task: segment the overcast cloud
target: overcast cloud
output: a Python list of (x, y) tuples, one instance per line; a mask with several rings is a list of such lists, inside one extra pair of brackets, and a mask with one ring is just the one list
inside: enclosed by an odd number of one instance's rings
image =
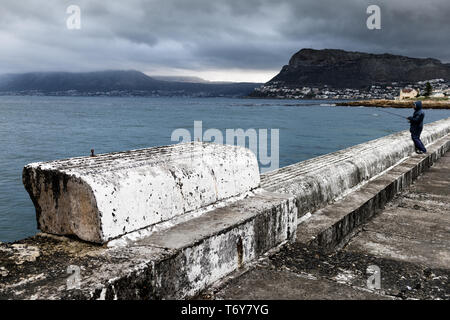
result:
[[(401, 54), (416, 57), (433, 57), (450, 63), (450, 4), (448, 0), (388, 0), (382, 1), (350, 0), (287, 0), (283, 1), (267, 0), (137, 0), (117, 1), (49, 0), (34, 1), (2, 0), (0, 7), (0, 73), (65, 70), (70, 71), (86, 71), (108, 69), (136, 69), (150, 74), (171, 75), (179, 74), (199, 76), (213, 80), (267, 81), (280, 70), (293, 54), (302, 48), (336, 48), (355, 51)], [(381, 7), (381, 30), (368, 30), (366, 26), (366, 9), (371, 3)], [(66, 25), (66, 8), (73, 3), (81, 8), (81, 30), (67, 30)]]

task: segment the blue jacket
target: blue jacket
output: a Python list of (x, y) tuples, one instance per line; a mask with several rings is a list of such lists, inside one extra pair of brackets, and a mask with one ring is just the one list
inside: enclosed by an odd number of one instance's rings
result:
[(421, 101), (417, 101), (413, 103), (415, 104), (415, 110), (413, 115), (414, 116), (406, 118), (410, 121), (410, 132), (414, 135), (420, 135), (422, 131), (423, 127), (423, 122), (425, 114), (423, 110), (422, 109), (422, 103)]

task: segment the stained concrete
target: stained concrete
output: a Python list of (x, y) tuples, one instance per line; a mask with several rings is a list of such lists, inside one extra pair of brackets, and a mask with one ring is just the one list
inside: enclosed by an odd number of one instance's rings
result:
[[(365, 290), (356, 290), (344, 284), (341, 284), (331, 280), (323, 279), (308, 275), (305, 275), (284, 269), (278, 269), (273, 266), (262, 266), (249, 273), (245, 274), (235, 283), (231, 282), (225, 291), (219, 292), (215, 295), (215, 299), (229, 299), (230, 295), (234, 299), (263, 300), (271, 300), (275, 298), (281, 300), (314, 300), (318, 299), (341, 300), (357, 299), (376, 300), (380, 299), (380, 296)], [(384, 298), (389, 300), (389, 297)]]
[(163, 147), (159, 147), (98, 155), (94, 157), (82, 157), (46, 162), (33, 163), (25, 166), (23, 173), (23, 182), (35, 206), (39, 230), (49, 233), (60, 235), (74, 235), (83, 240), (102, 243), (127, 233), (170, 220), (185, 214), (245, 193), (259, 187), (260, 178), (256, 156), (250, 150), (240, 147), (208, 143), (194, 142)]
[[(408, 259), (388, 254), (387, 246), (392, 243), (372, 240), (377, 251), (370, 252), (361, 237), (391, 231), (376, 228), (375, 220), (371, 230), (364, 230), (370, 220), (382, 211), (384, 206), (438, 160), (450, 147), (449, 118), (426, 126), (424, 140), (434, 145), (426, 145), (430, 151), (427, 155), (410, 155), (411, 141), (404, 139), (405, 133), (396, 134), (326, 156), (295, 165), (287, 169), (273, 173), (276, 192), (256, 189), (218, 207), (209, 207), (200, 214), (175, 224), (130, 238), (122, 236), (119, 241), (111, 241), (106, 245), (95, 245), (74, 239), (43, 234), (11, 244), (0, 244), (0, 298), (7, 299), (183, 299), (202, 294), (205, 288), (217, 288), (222, 279), (230, 278), (245, 290), (232, 290), (233, 286), (207, 292), (206, 297), (240, 298), (251, 293), (253, 297), (322, 297), (320, 291), (327, 297), (370, 298), (447, 298), (448, 270), (442, 267), (446, 262), (446, 252), (439, 254), (444, 246), (445, 234), (439, 235), (431, 252), (420, 251), (421, 259)], [(403, 194), (402, 210), (409, 209), (408, 205), (419, 199), (424, 210), (436, 214), (425, 223), (446, 213), (448, 194), (441, 189), (447, 187), (442, 179), (433, 187), (436, 191), (429, 195), (426, 188), (419, 183), (412, 187), (417, 191)], [(368, 292), (366, 286), (366, 269), (373, 263), (382, 269), (382, 290)], [(79, 266), (81, 270), (80, 289), (67, 289), (67, 268), (72, 265)], [(51, 192), (60, 190), (61, 182), (59, 178), (46, 183)], [(245, 274), (247, 285), (240, 284), (242, 277), (233, 278), (233, 274), (243, 272), (253, 265), (257, 266)], [(276, 187), (292, 183), (293, 196)], [(266, 283), (255, 286), (266, 270), (269, 275)], [(406, 241), (399, 241), (398, 250), (408, 250)], [(284, 284), (271, 294), (263, 288), (271, 288)], [(269, 257), (261, 262), (258, 258), (275, 250)], [(376, 154), (366, 160), (357, 153), (364, 154)], [(383, 140), (392, 146), (382, 151)], [(447, 230), (434, 224), (436, 233)], [(120, 164), (133, 165), (132, 157)], [(397, 138), (405, 143), (392, 147)], [(304, 211), (316, 208), (310, 217)], [(393, 234), (398, 238), (406, 238), (407, 234)], [(266, 187), (268, 175), (261, 176)], [(301, 287), (301, 279), (306, 277), (305, 287)], [(288, 281), (300, 287), (294, 292), (294, 285), (289, 286)], [(85, 165), (84, 170), (98, 170)], [(421, 265), (426, 260), (430, 260), (429, 265)], [(348, 244), (343, 250), (334, 250)], [(309, 293), (314, 287), (316, 295)], [(301, 223), (297, 226), (299, 215)]]
[[(300, 224), (297, 231), (297, 241), (282, 248), (276, 253), (256, 265), (245, 274), (234, 278), (203, 292), (199, 298), (220, 299), (450, 299), (450, 230), (448, 225), (450, 221), (450, 178), (450, 153), (446, 153), (408, 188), (395, 195), (392, 201), (370, 220), (366, 221), (348, 241), (345, 246), (334, 251), (327, 250), (312, 241), (306, 241), (309, 235), (301, 236), (305, 230), (304, 225)], [(332, 209), (323, 209), (320, 220), (311, 220), (311, 227), (317, 222), (317, 228), (309, 234), (331, 230), (334, 224), (345, 216), (345, 203), (338, 203), (336, 217), (332, 218)], [(367, 268), (371, 265), (377, 265), (381, 271), (381, 288), (369, 290), (367, 286), (368, 273)], [(348, 203), (347, 216), (350, 216), (359, 196), (361, 202), (367, 201), (367, 190), (358, 196), (358, 189), (347, 197), (353, 201)], [(403, 171), (398, 168), (393, 168), (397, 175)], [(420, 160), (421, 156), (415, 156), (416, 165)], [(413, 158), (406, 163), (414, 163)]]
[[(107, 247), (68, 238), (43, 234), (12, 244), (0, 244), (0, 299), (180, 299), (195, 295), (202, 289), (245, 265), (272, 248), (285, 242), (294, 240), (297, 222), (297, 212), (293, 197), (261, 191), (228, 206), (210, 211), (196, 218), (122, 246)], [(80, 267), (80, 289), (70, 289), (67, 285), (67, 268), (72, 265)]]
[(422, 172), (430, 166), (450, 148), (450, 136), (445, 136), (434, 143), (428, 146), (428, 154), (424, 155), (414, 155), (396, 165), (380, 175), (373, 178), (367, 183), (341, 199), (315, 212), (309, 219), (305, 219), (298, 228), (297, 233), (297, 241), (301, 242), (305, 244), (318, 246), (324, 250), (332, 250), (338, 246), (343, 246), (355, 232), (357, 232), (362, 225), (370, 220), (373, 216), (381, 211), (388, 202), (394, 198), (396, 194), (411, 184), (413, 180)]
[(416, 207), (406, 209), (401, 207), (392, 208), (384, 210), (382, 215), (378, 216), (363, 227), (365, 231), (371, 231), (383, 234), (398, 235), (405, 239), (409, 239), (437, 243), (441, 243), (450, 247), (450, 214), (447, 212), (440, 212), (436, 209), (432, 211), (425, 211), (419, 206), (420, 200)]
[(450, 176), (450, 155), (448, 152), (440, 161), (427, 172), (409, 189), (407, 194), (391, 203), (382, 215), (376, 217), (365, 226), (364, 230), (348, 244), (346, 250), (353, 251), (364, 251), (376, 256), (402, 261), (419, 264), (425, 267), (442, 269), (448, 271), (450, 267), (450, 179), (446, 179)]
[[(414, 146), (408, 131), (403, 131), (332, 153), (301, 162), (270, 172), (261, 175), (261, 187), (273, 192), (287, 193), (296, 196), (298, 208), (299, 217), (324, 207), (363, 184), (372, 178), (400, 162), (414, 153)], [(450, 133), (450, 118), (448, 118), (425, 125), (421, 138), (425, 144), (430, 144)]]

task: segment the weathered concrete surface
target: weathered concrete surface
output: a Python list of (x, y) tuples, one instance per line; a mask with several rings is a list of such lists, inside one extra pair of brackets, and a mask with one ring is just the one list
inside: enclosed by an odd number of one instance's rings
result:
[(102, 243), (119, 236), (145, 227), (159, 223), (223, 200), (243, 194), (259, 186), (260, 180), (256, 156), (249, 150), (241, 147), (208, 143), (195, 142), (183, 144), (99, 155), (92, 157), (82, 157), (56, 161), (35, 163), (25, 166), (23, 173), (23, 182), (36, 208), (38, 228), (45, 232), (60, 235), (75, 235), (83, 240)]
[[(437, 165), (433, 167), (414, 184), (407, 193), (397, 199), (386, 208), (382, 215), (376, 217), (364, 227), (364, 231), (351, 241), (347, 247), (348, 251), (362, 251), (367, 252), (375, 256), (417, 264), (426, 267), (450, 271), (450, 153), (447, 153)], [(447, 282), (447, 290), (450, 290), (450, 286)]]
[[(198, 217), (120, 247), (112, 247), (100, 246), (62, 237), (52, 236), (43, 234), (12, 244), (0, 244), (0, 299), (180, 299), (194, 295), (207, 286), (246, 264), (270, 249), (286, 241), (295, 239), (297, 220), (297, 212), (293, 197), (260, 190), (253, 195), (224, 207), (210, 211)], [(66, 270), (71, 264), (81, 268), (80, 281), (80, 289), (68, 290)]]
[[(281, 250), (258, 264), (242, 276), (234, 278), (220, 286), (204, 291), (200, 297), (222, 299), (367, 299), (375, 298), (384, 299), (450, 299), (450, 231), (448, 225), (450, 218), (450, 153), (446, 153), (410, 187), (396, 196), (381, 213), (365, 224), (359, 233), (355, 235), (345, 247), (337, 251), (329, 252), (318, 246), (301, 241), (301, 223), (297, 232), (300, 241), (284, 246)], [(377, 265), (381, 271), (381, 289), (367, 289), (368, 274), (366, 269), (371, 265)], [(416, 161), (424, 156), (415, 156)]]
[[(11, 244), (0, 244), (0, 292), (0, 298), (41, 299), (75, 298), (142, 299), (184, 298), (195, 295), (205, 288), (237, 270), (241, 272), (265, 252), (295, 238), (296, 242), (283, 248), (270, 258), (270, 270), (289, 271), (279, 276), (271, 272), (272, 284), (293, 281), (291, 271), (316, 281), (311, 286), (328, 293), (334, 291), (343, 297), (373, 297), (378, 294), (381, 298), (402, 297), (445, 297), (441, 289), (448, 279), (446, 271), (435, 267), (424, 270), (417, 262), (395, 260), (358, 251), (341, 250), (336, 253), (328, 253), (327, 247), (348, 241), (354, 230), (380, 209), (397, 191), (401, 190), (423, 171), (435, 162), (448, 146), (448, 136), (438, 141), (448, 127), (448, 119), (426, 127), (437, 130), (435, 134), (428, 133), (427, 139), (435, 141), (435, 146), (429, 146), (430, 154), (412, 156), (399, 164), (394, 160), (404, 154), (394, 147), (392, 156), (377, 149), (382, 143), (372, 150), (377, 157), (383, 155), (390, 160), (379, 165), (371, 163), (365, 170), (356, 165), (357, 177), (362, 177), (361, 172), (369, 172), (363, 182), (391, 162), (398, 165), (361, 188), (359, 194), (344, 195), (350, 190), (344, 174), (352, 166), (353, 160), (347, 161), (348, 150), (317, 159), (318, 168), (310, 161), (294, 167), (303, 172), (277, 172), (274, 177), (277, 184), (286, 179), (286, 185), (293, 181), (294, 192), (303, 180), (313, 182), (315, 173), (317, 182), (311, 185), (311, 202), (300, 193), (295, 194), (273, 193), (259, 189), (249, 192), (244, 198), (204, 212), (167, 229), (157, 231), (139, 240), (123, 241), (121, 246), (103, 247), (61, 237), (38, 236)], [(383, 279), (387, 291), (365, 293), (366, 268), (370, 264), (377, 264), (384, 270), (392, 270)], [(311, 222), (296, 211), (322, 206), (331, 200), (335, 201), (335, 211), (316, 212), (311, 217), (323, 217), (324, 221), (317, 220), (317, 230), (322, 238), (308, 235), (302, 227)], [(66, 270), (69, 265), (79, 265), (82, 271), (80, 290), (67, 290), (66, 283), (67, 277)], [(419, 293), (409, 296), (404, 291), (404, 286), (421, 289)], [(218, 293), (218, 297), (238, 298), (225, 290)], [(371, 151), (362, 145), (357, 148), (362, 153)], [(299, 289), (298, 294), (307, 296), (308, 289)], [(261, 292), (248, 286), (243, 292)], [(302, 223), (296, 229), (298, 216), (302, 216)], [(277, 293), (276, 299), (283, 294), (281, 288)], [(247, 274), (250, 284), (253, 272)], [(384, 143), (395, 138), (389, 135)], [(332, 167), (339, 168), (337, 176)], [(340, 200), (333, 196), (340, 192)], [(286, 293), (285, 297), (292, 297), (292, 293)], [(410, 140), (405, 148), (412, 146)], [(351, 293), (354, 287), (359, 292)], [(440, 197), (447, 197), (442, 191)], [(374, 146), (373, 140), (367, 144)], [(397, 275), (402, 272), (403, 279)], [(354, 149), (353, 156), (358, 156)]]
[(412, 156), (393, 167), (384, 173), (372, 179), (367, 183), (338, 201), (314, 212), (312, 216), (299, 225), (297, 233), (298, 235), (297, 240), (310, 246), (313, 245), (317, 246), (324, 250), (334, 250), (336, 246), (341, 246), (345, 244), (354, 233), (358, 231), (360, 226), (367, 222), (401, 191), (412, 183), (420, 174), (426, 170), (450, 149), (450, 134), (428, 146), (428, 153), (424, 155), (417, 155)]
[[(386, 170), (400, 161), (414, 153), (414, 147), (408, 130), (397, 133), (329, 154), (298, 163), (261, 175), (261, 187), (271, 191), (291, 194), (296, 196), (299, 213), (299, 217), (317, 210), (329, 204), (354, 188)], [(424, 144), (429, 144), (450, 133), (450, 118), (425, 125), (421, 138)]]
[(216, 293), (215, 298), (220, 299), (270, 300), (315, 300), (319, 299), (338, 300), (363, 299), (366, 300), (379, 300), (380, 296), (365, 290), (356, 290), (346, 285), (331, 280), (323, 279), (313, 276), (291, 271), (285, 268), (277, 268), (275, 265), (266, 263), (266, 265), (262, 265), (251, 272), (245, 274), (240, 278), (230, 282), (225, 290)]

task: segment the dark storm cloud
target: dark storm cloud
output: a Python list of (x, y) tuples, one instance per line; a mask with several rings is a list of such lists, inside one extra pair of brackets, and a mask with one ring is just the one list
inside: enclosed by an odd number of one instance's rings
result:
[[(353, 0), (304, 0), (277, 1), (269, 0), (218, 0), (88, 1), (82, 0), (60, 1), (30, 1), (4, 0), (0, 5), (0, 72), (17, 72), (41, 70), (64, 70), (137, 69), (146, 71), (170, 69), (207, 70), (247, 69), (252, 70), (277, 70), (286, 63), (291, 55), (303, 47), (331, 48), (382, 53), (386, 52), (421, 57), (435, 57), (450, 63), (450, 5), (447, 0), (420, 1), (416, 0), (377, 1)], [(66, 8), (71, 4), (80, 5), (82, 12), (82, 30), (66, 30)], [(366, 9), (371, 3), (381, 7), (382, 30), (367, 30), (366, 25)]]

